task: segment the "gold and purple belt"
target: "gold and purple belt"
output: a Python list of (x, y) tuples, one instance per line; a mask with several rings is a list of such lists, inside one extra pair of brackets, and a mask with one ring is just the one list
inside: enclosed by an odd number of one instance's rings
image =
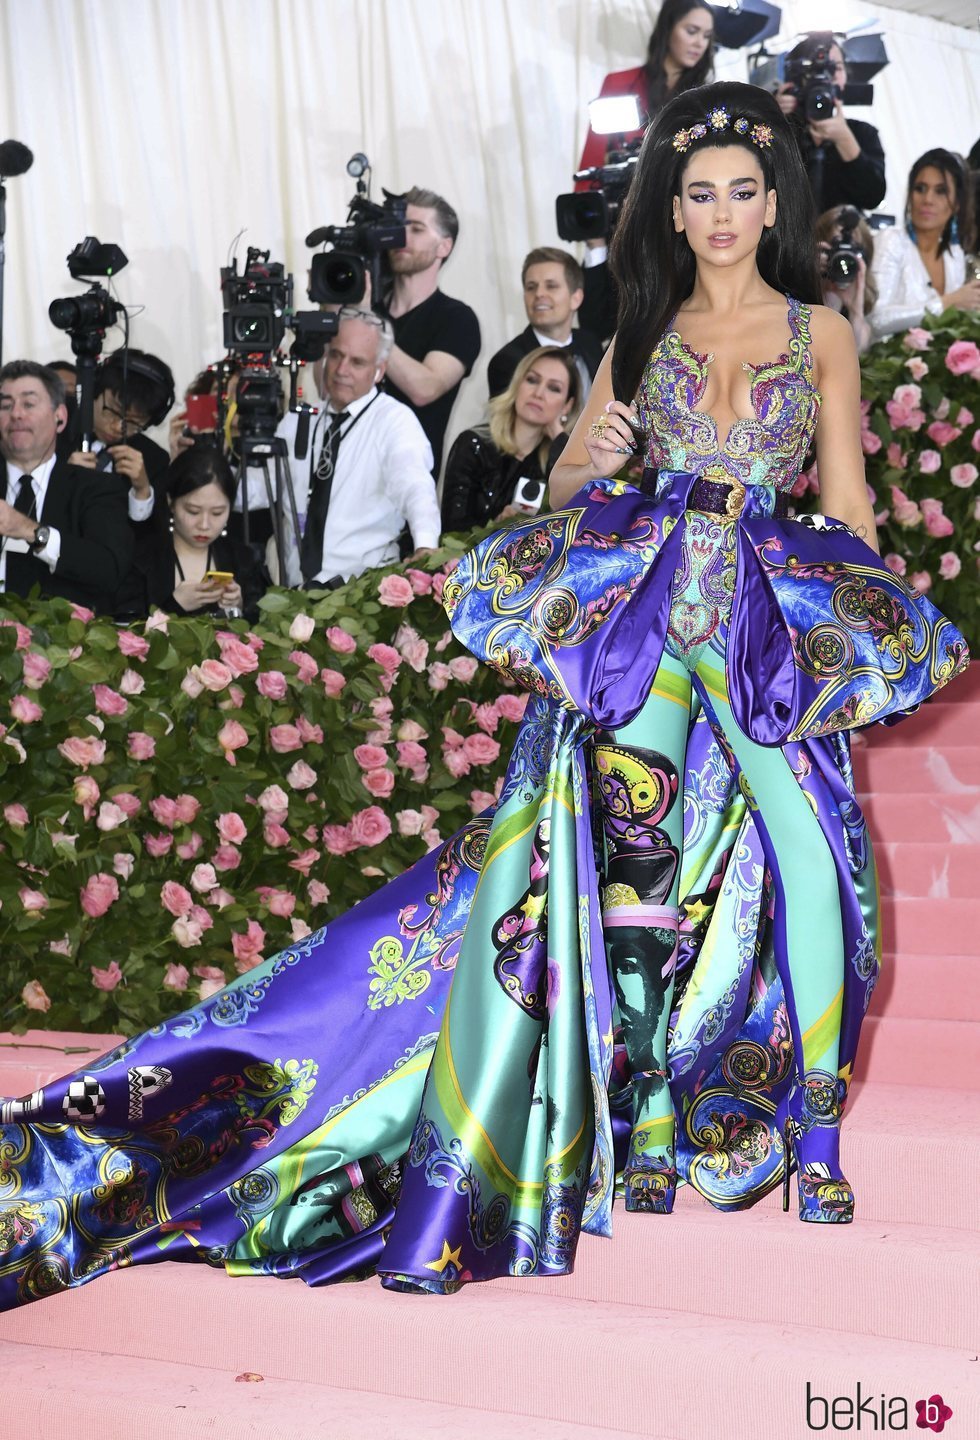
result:
[[(688, 508), (723, 518), (736, 519), (741, 515), (746, 499), (746, 487), (736, 480), (730, 483), (712, 480), (700, 475), (695, 481), (689, 493), (687, 503)], [(777, 518), (785, 518), (788, 513), (788, 498), (784, 493), (776, 492), (773, 513)]]

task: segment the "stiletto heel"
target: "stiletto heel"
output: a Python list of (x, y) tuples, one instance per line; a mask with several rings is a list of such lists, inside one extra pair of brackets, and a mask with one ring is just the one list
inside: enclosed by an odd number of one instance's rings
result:
[[(796, 1162), (800, 1221), (812, 1223), (852, 1223), (854, 1216), (855, 1201), (852, 1188), (841, 1171), (837, 1155), (839, 1141), (840, 1105), (839, 1084), (833, 1077), (817, 1072), (808, 1072), (802, 1085), (788, 1099), (786, 1116), (782, 1128), (784, 1148), (783, 1211), (789, 1211), (790, 1166)], [(792, 1112), (795, 1107), (802, 1112), (798, 1120)]]
[[(651, 1131), (658, 1123), (649, 1121), (647, 1126), (634, 1128), (624, 1174), (625, 1209), (629, 1212), (668, 1214), (672, 1212), (676, 1189), (675, 1143), (675, 1120), (671, 1117), (660, 1122), (665, 1128), (669, 1125), (670, 1139), (664, 1143), (657, 1143)], [(634, 1084), (637, 1079), (666, 1080), (666, 1071), (634, 1072)], [(656, 1153), (646, 1153), (647, 1147), (656, 1145)]]

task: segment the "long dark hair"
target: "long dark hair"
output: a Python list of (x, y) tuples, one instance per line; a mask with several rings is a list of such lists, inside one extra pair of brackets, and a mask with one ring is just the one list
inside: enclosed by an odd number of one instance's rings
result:
[(647, 93), (647, 115), (653, 118), (672, 95), (703, 85), (711, 79), (714, 54), (714, 42), (710, 43), (696, 65), (682, 69), (673, 91), (668, 91), (664, 63), (668, 53), (670, 37), (675, 26), (693, 10), (700, 9), (712, 13), (708, 0), (664, 0), (648, 44), (648, 52), (644, 70)]
[(218, 486), (232, 505), (236, 494), (236, 480), (229, 462), (216, 446), (204, 440), (198, 440), (195, 444), (179, 454), (168, 469), (166, 491), (170, 503), (213, 483)]
[(909, 175), (905, 213), (906, 222), (910, 223), (912, 190), (921, 172), (926, 168), (934, 168), (940, 171), (948, 184), (952, 183), (955, 194), (952, 204), (953, 212), (942, 233), (939, 246), (939, 254), (948, 253), (953, 243), (960, 243), (967, 252), (972, 249), (974, 239), (973, 190), (963, 161), (954, 153), (940, 147), (935, 147), (927, 151), (914, 162)]
[[(822, 297), (816, 259), (813, 201), (796, 138), (773, 96), (757, 87), (737, 82), (719, 82), (674, 97), (647, 130), (630, 190), (612, 240), (610, 261), (619, 287), (620, 306), (613, 365), (614, 394), (628, 404), (636, 393), (645, 365), (678, 308), (693, 289), (697, 264), (685, 236), (673, 228), (672, 197), (679, 193), (680, 178), (691, 154), (704, 147), (743, 144), (759, 159), (766, 189), (776, 189), (778, 200), (775, 225), (763, 231), (756, 257), (760, 274), (769, 285), (804, 302), (819, 305)], [(707, 120), (709, 112), (724, 105), (732, 122), (721, 132), (709, 130), (682, 155), (673, 146), (675, 133)], [(741, 139), (732, 127), (738, 117), (770, 127), (773, 137), (768, 148)]]

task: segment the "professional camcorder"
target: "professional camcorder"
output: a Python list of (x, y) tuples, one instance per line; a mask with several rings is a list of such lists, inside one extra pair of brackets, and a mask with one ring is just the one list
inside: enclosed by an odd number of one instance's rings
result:
[(49, 304), (49, 318), (52, 324), (69, 335), (73, 353), (77, 360), (77, 392), (81, 449), (89, 450), (94, 442), (94, 379), (96, 362), (102, 351), (106, 330), (125, 314), (125, 308), (99, 280), (116, 275), (129, 262), (124, 252), (115, 244), (102, 244), (95, 236), (86, 236), (67, 256), (68, 270), (73, 279), (93, 281), (84, 295), (58, 298)]
[[(845, 105), (870, 106), (873, 102), (872, 78), (889, 63), (881, 34), (842, 36), (827, 31), (809, 33), (787, 53), (772, 56), (763, 49), (749, 58), (749, 82), (774, 92), (781, 83), (788, 83), (799, 104), (800, 113), (807, 122), (825, 120), (833, 117), (837, 99)], [(834, 44), (840, 47), (848, 73), (848, 83), (842, 87), (836, 84), (830, 51)]]
[(364, 299), (366, 278), (370, 276), (372, 304), (377, 310), (381, 307), (383, 283), (386, 277), (385, 252), (405, 247), (406, 197), (381, 190), (385, 200), (380, 204), (369, 199), (369, 182), (362, 178), (372, 169), (366, 156), (358, 151), (347, 164), (347, 173), (357, 180), (356, 192), (349, 205), (347, 220), (343, 226), (327, 225), (312, 231), (305, 239), (310, 248), (328, 244), (331, 248), (313, 257), (310, 270), (309, 298), (312, 302), (356, 306)]
[(590, 126), (595, 134), (608, 137), (605, 164), (577, 171), (572, 179), (589, 187), (556, 197), (556, 224), (559, 237), (567, 241), (609, 238), (616, 224), (635, 171), (647, 120), (635, 95), (598, 97), (589, 104)]

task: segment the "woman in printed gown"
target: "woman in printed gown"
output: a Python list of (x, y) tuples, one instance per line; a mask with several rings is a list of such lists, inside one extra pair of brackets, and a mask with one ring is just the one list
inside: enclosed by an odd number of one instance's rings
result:
[[(859, 447), (859, 371), (849, 324), (820, 305), (806, 183), (792, 135), (773, 99), (754, 87), (722, 83), (676, 97), (650, 127), (614, 244), (623, 308), (618, 335), (551, 484), (555, 512), (521, 521), (480, 544), (452, 575), (444, 596), (456, 635), (531, 696), (497, 806), (361, 905), (187, 1012), (122, 1045), (94, 1065), (0, 1108), (0, 1302), (20, 1304), (143, 1260), (201, 1260), (236, 1274), (299, 1275), (311, 1284), (377, 1273), (387, 1287), (450, 1292), (469, 1279), (570, 1272), (580, 1231), (610, 1235), (617, 1175), (626, 1208), (667, 1215), (680, 1182), (726, 1211), (748, 1206), (797, 1170), (801, 1220), (850, 1222), (855, 1200), (839, 1163), (840, 1122), (880, 954), (874, 864), (851, 776), (848, 729), (911, 710), (968, 663), (962, 636), (878, 560)], [(806, 523), (787, 518), (786, 498), (815, 438), (824, 514)], [(638, 442), (647, 467), (639, 487), (611, 479)]]

